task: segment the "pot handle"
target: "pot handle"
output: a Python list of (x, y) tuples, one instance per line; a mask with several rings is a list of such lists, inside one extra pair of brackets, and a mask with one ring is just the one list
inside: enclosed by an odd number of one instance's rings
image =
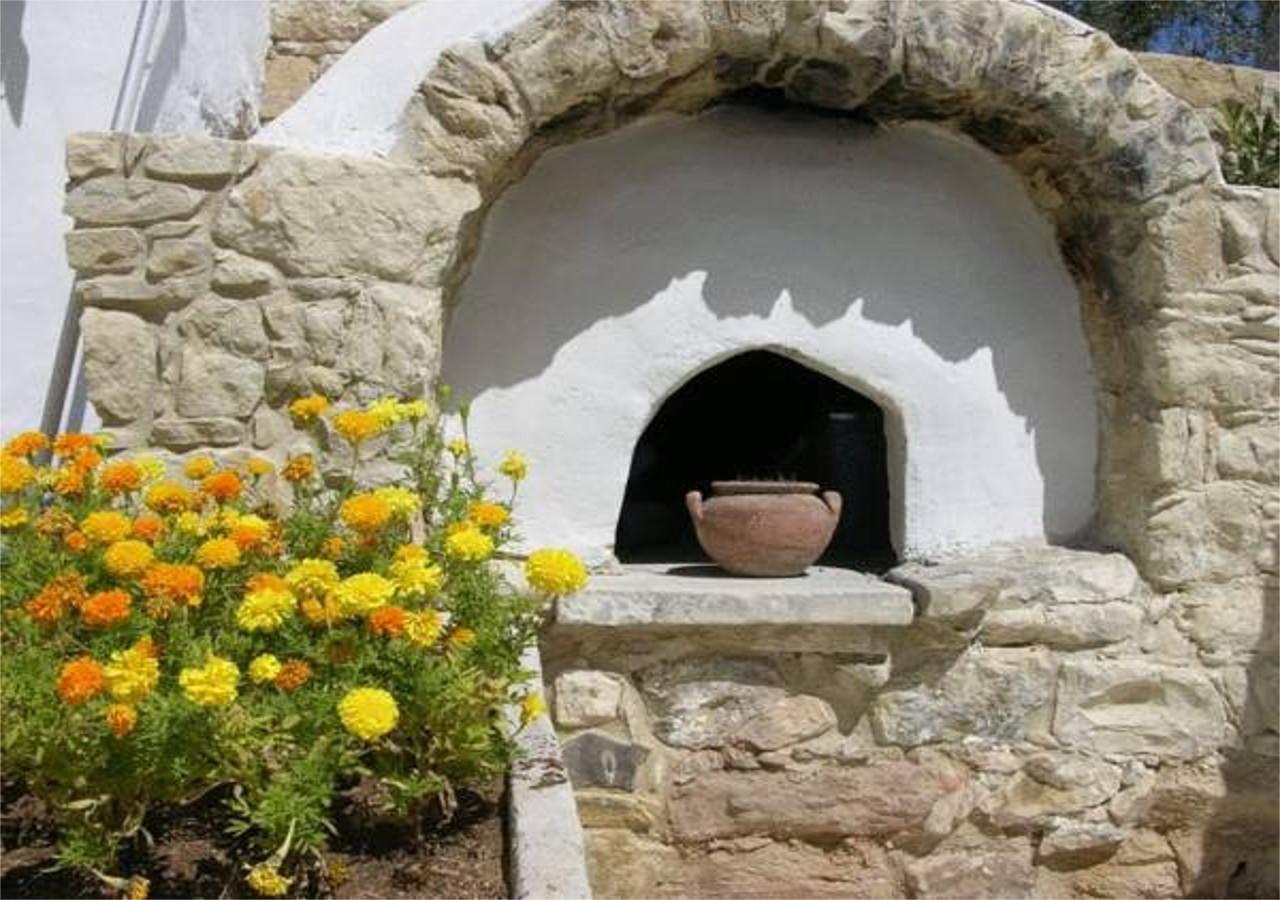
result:
[(686, 505), (692, 518), (696, 522), (701, 521), (702, 515), (702, 507), (703, 499), (701, 493), (697, 490), (691, 490), (685, 495)]
[(831, 512), (833, 517), (838, 520), (840, 516), (842, 508), (842, 496), (837, 492), (828, 490), (822, 493), (822, 498)]

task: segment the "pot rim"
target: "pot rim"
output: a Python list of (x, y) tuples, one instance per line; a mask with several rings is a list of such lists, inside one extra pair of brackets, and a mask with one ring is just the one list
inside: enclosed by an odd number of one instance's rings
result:
[(820, 487), (818, 483), (801, 481), (730, 480), (711, 482), (712, 493), (717, 496), (759, 494), (816, 494)]

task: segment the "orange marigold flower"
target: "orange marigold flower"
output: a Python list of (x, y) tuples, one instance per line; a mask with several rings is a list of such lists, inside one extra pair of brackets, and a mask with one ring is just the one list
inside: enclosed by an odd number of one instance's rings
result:
[(136, 463), (126, 460), (110, 463), (101, 472), (98, 479), (98, 483), (105, 493), (112, 495), (124, 494), (137, 490), (142, 484), (144, 474), (141, 468)]
[(311, 478), (315, 472), (315, 464), (313, 458), (308, 454), (303, 454), (289, 459), (282, 471), (282, 477), (287, 481), (296, 483)]
[(214, 569), (233, 568), (239, 564), (241, 556), (239, 548), (234, 541), (224, 538), (216, 538), (205, 541), (196, 551), (196, 560), (198, 564), (207, 569)]
[(344, 524), (356, 531), (366, 534), (378, 531), (390, 520), (392, 513), (391, 507), (383, 499), (372, 494), (357, 494), (343, 502), (340, 509), (340, 515)]
[(241, 550), (247, 552), (262, 548), (267, 543), (271, 536), (272, 530), (270, 523), (255, 515), (246, 515), (239, 517), (228, 533), (229, 538), (234, 541)]
[(322, 555), (330, 559), (336, 559), (342, 556), (345, 548), (345, 543), (341, 537), (333, 536), (324, 541), (321, 551)]
[(34, 620), (43, 624), (50, 624), (59, 620), (70, 608), (79, 608), (88, 596), (83, 576), (71, 573), (56, 577), (50, 581), (33, 597), (28, 601), (25, 608)]
[(127, 618), (131, 608), (132, 598), (126, 591), (117, 589), (95, 593), (86, 599), (80, 609), (82, 620), (91, 627), (106, 628)]
[(214, 473), (216, 465), (213, 459), (205, 455), (200, 455), (189, 459), (184, 463), (183, 470), (184, 475), (193, 481), (198, 481)]
[(252, 593), (264, 590), (270, 590), (286, 592), (291, 592), (292, 588), (284, 578), (273, 573), (265, 572), (259, 572), (250, 577), (247, 581), (245, 587), (245, 593)]
[(306, 684), (311, 678), (312, 670), (308, 663), (302, 660), (293, 659), (285, 662), (280, 672), (272, 682), (279, 688), (287, 692), (294, 691)]
[(110, 573), (118, 578), (127, 579), (140, 576), (154, 560), (154, 553), (149, 545), (142, 541), (131, 539), (117, 542), (109, 546), (103, 555), (103, 564)]
[(49, 441), (46, 435), (38, 431), (27, 431), (17, 435), (5, 444), (2, 452), (7, 455), (28, 457), (49, 446)]
[(470, 629), (465, 627), (459, 626), (449, 635), (448, 640), (451, 646), (458, 648), (464, 648), (474, 642), (475, 638), (475, 633)]
[(200, 490), (222, 504), (239, 498), (243, 487), (240, 477), (233, 471), (222, 471), (210, 475), (201, 480)]
[(205, 580), (203, 572), (197, 566), (182, 564), (156, 563), (148, 569), (141, 580), (141, 587), (147, 598), (147, 613), (156, 619), (165, 619), (175, 606), (198, 607), (201, 603)]
[(60, 698), (69, 705), (79, 705), (91, 699), (102, 691), (105, 685), (104, 671), (101, 665), (90, 656), (85, 655), (66, 663), (62, 668), (58, 677), (56, 689)]
[(188, 489), (181, 485), (171, 481), (161, 481), (154, 485), (146, 492), (144, 501), (148, 508), (159, 514), (176, 514), (187, 510), (193, 506), (194, 497)]
[(76, 520), (69, 514), (63, 510), (57, 509), (50, 509), (42, 513), (35, 523), (35, 530), (40, 534), (47, 537), (63, 535), (76, 529)]
[(80, 433), (66, 433), (57, 436), (53, 443), (53, 455), (66, 458), (75, 456), (87, 450), (94, 450), (98, 445), (98, 439), (93, 436)]
[(83, 552), (89, 545), (88, 537), (82, 532), (77, 530), (66, 535), (64, 539), (65, 546), (71, 551), (75, 553)]
[(498, 528), (508, 521), (510, 514), (506, 507), (500, 504), (487, 501), (478, 501), (471, 504), (468, 511), (468, 517), (470, 521), (481, 527), (488, 528)]
[(137, 712), (133, 707), (122, 703), (108, 705), (104, 713), (106, 724), (114, 736), (118, 738), (124, 738), (134, 729), (137, 719)]
[(73, 467), (67, 467), (59, 470), (52, 489), (60, 496), (70, 496), (82, 494), (85, 490), (86, 482), (85, 472)]
[(404, 609), (394, 606), (386, 606), (377, 609), (370, 613), (367, 622), (368, 629), (371, 634), (389, 637), (394, 637), (403, 633), (405, 625), (406, 614)]
[(65, 466), (78, 471), (83, 474), (90, 472), (100, 464), (103, 459), (101, 455), (96, 449), (90, 448), (78, 452), (66, 462)]
[(105, 510), (89, 513), (81, 523), (81, 529), (87, 537), (98, 543), (109, 544), (124, 540), (128, 537), (132, 527), (132, 521), (122, 513), (112, 510)]
[(133, 537), (152, 543), (156, 541), (163, 535), (165, 528), (163, 519), (153, 514), (143, 514), (136, 517), (130, 530)]

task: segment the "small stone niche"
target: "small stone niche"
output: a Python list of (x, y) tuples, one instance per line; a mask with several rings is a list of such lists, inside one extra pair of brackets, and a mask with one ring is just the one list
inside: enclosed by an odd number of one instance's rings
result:
[(708, 494), (713, 480), (772, 479), (811, 481), (842, 494), (845, 509), (832, 542), (819, 564), (881, 573), (896, 562), (890, 539), (888, 469), (883, 412), (873, 401), (840, 382), (777, 352), (755, 350), (735, 355), (694, 376), (667, 398), (637, 441), (616, 534), (615, 553), (622, 563), (706, 563), (683, 499), (692, 488)]

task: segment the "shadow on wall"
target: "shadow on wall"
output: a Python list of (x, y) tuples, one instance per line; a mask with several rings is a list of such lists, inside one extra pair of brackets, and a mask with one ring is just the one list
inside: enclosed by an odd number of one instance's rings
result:
[(180, 68), (182, 55), (187, 43), (186, 0), (171, 0), (164, 5), (165, 25), (153, 57), (153, 61), (139, 105), (134, 129), (140, 131), (149, 131), (154, 128), (163, 108), (169, 87)]
[(1040, 472), (1081, 471), (1071, 484), (1091, 484), (1096, 430), (1093, 391), (1075, 286), (1060, 259), (1051, 227), (1039, 217), (1014, 175), (978, 146), (921, 126), (879, 131), (851, 119), (820, 116), (793, 108), (764, 110), (729, 104), (697, 117), (652, 119), (604, 137), (549, 152), (499, 201), (488, 220), (471, 275), (458, 294), (445, 349), (446, 376), (463, 397), (537, 377), (566, 342), (602, 320), (626, 315), (690, 272), (706, 271), (705, 300), (718, 319), (768, 315), (782, 290), (789, 290), (796, 310), (815, 328), (844, 316), (853, 300), (863, 299), (862, 317), (886, 325), (908, 325), (937, 355), (953, 363), (990, 351), (998, 388), (1034, 437)]
[(22, 27), (26, 6), (26, 0), (4, 0), (0, 5), (0, 80), (3, 84), (5, 103), (14, 125), (21, 127), (30, 66), (30, 55), (22, 37)]

